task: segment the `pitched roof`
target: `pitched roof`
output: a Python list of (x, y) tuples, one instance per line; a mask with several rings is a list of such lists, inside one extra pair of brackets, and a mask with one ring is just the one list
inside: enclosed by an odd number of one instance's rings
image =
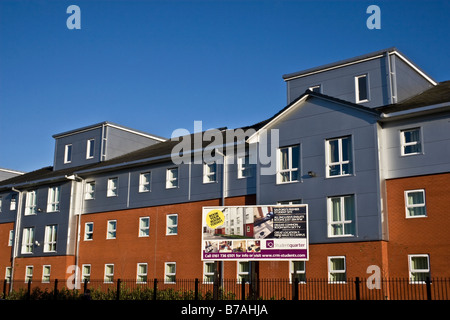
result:
[(376, 108), (377, 110), (386, 114), (396, 112), (404, 111), (418, 108), (423, 107), (436, 105), (448, 102), (450, 103), (450, 80), (448, 81), (440, 82), (439, 84), (424, 91), (414, 96), (402, 101), (398, 103), (388, 105)]

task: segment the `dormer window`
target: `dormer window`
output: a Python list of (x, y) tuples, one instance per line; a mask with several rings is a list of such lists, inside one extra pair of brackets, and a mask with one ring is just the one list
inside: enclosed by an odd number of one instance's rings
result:
[(72, 159), (72, 144), (68, 144), (66, 145), (65, 145), (64, 162), (65, 163), (71, 163)]
[(355, 91), (356, 103), (361, 103), (370, 101), (369, 100), (369, 93), (368, 80), (368, 76), (369, 75), (365, 74), (364, 75), (360, 75), (355, 77)]

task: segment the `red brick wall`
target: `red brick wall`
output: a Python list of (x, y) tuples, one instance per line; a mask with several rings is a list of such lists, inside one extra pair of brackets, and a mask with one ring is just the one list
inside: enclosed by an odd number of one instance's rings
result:
[(43, 266), (46, 265), (50, 265), (51, 269), (50, 278), (52, 282), (55, 279), (64, 280), (70, 277), (72, 273), (66, 273), (68, 267), (75, 264), (75, 256), (48, 256), (46, 257), (34, 257), (16, 258), (14, 264), (14, 281), (18, 283), (24, 282), (26, 270), (26, 266), (33, 266), (33, 276), (32, 281), (40, 282), (42, 280)]
[(8, 246), (10, 229), (11, 230), (15, 229), (14, 228), (14, 224), (12, 223), (3, 223), (5, 224), (0, 224), (0, 279), (4, 280), (6, 269), (6, 267), (10, 267), (11, 265), (12, 250), (13, 246)]
[[(387, 182), (389, 242), (388, 244), (389, 252), (390, 277), (409, 277), (408, 260), (408, 254), (429, 254), (431, 277), (446, 277), (450, 276), (449, 266), (450, 254), (450, 173), (444, 174), (423, 176), (389, 180)], [(406, 218), (404, 191), (419, 189), (425, 190), (427, 216), (422, 218)]]

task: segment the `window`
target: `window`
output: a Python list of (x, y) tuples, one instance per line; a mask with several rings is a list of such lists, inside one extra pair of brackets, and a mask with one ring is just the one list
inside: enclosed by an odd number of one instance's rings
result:
[(252, 175), (252, 167), (250, 163), (249, 156), (244, 156), (242, 157), (238, 157), (238, 178), (244, 178), (251, 177)]
[(56, 187), (50, 187), (48, 190), (47, 213), (48, 212), (54, 212), (59, 211), (60, 193), (60, 187), (58, 186)]
[(57, 231), (57, 225), (47, 225), (45, 229), (44, 249), (44, 252), (56, 252)]
[(213, 283), (214, 281), (214, 276), (216, 268), (216, 263), (214, 262), (209, 261), (204, 263), (203, 279), (204, 283)]
[(328, 268), (329, 282), (346, 282), (346, 266), (345, 257), (343, 256), (337, 257), (328, 257)]
[(31, 191), (27, 192), (26, 197), (25, 215), (29, 215), (36, 214), (37, 212), (37, 204), (36, 191), (32, 190), (34, 191)]
[(83, 264), (82, 267), (82, 280), (83, 282), (87, 281), (88, 282), (90, 281), (91, 273), (91, 265), (89, 264)]
[(25, 228), (23, 229), (22, 242), (22, 248), (21, 250), (22, 254), (28, 253), (32, 253), (33, 252), (34, 232), (34, 228), (32, 227), (28, 227), (30, 228)]
[(93, 240), (93, 231), (94, 223), (92, 222), (88, 222), (86, 223), (85, 224), (84, 240), (86, 241), (91, 240)]
[(0, 214), (2, 211), (2, 197), (0, 197)]
[(147, 281), (147, 263), (138, 263), (137, 268), (137, 283), (146, 283)]
[(85, 199), (88, 200), (94, 199), (95, 193), (95, 182), (91, 181), (92, 182), (86, 182), (85, 193)]
[(117, 222), (116, 220), (111, 220), (107, 222), (107, 239), (114, 239), (116, 238), (116, 234)]
[(141, 173), (139, 177), (139, 192), (149, 192), (150, 190), (151, 177), (151, 173), (149, 172), (145, 172), (147, 173)]
[(14, 237), (14, 230), (10, 230), (9, 234), (8, 245), (8, 246), (12, 246), (13, 245)]
[(421, 154), (422, 152), (421, 141), (421, 132), (420, 128), (414, 128), (412, 129), (402, 130), (401, 133), (401, 154), (402, 156), (413, 155)]
[(326, 140), (326, 162), (327, 166), (326, 173), (327, 177), (345, 176), (353, 173), (352, 158), (352, 149), (351, 136), (339, 138), (332, 139)]
[(171, 215), (167, 215), (166, 226), (167, 226), (166, 231), (166, 235), (177, 235), (178, 229), (178, 215), (176, 214), (169, 214)]
[(139, 220), (139, 237), (147, 237), (149, 236), (150, 218), (148, 217), (140, 217)]
[(321, 85), (316, 85), (309, 87), (309, 90), (313, 92), (321, 93)]
[(430, 278), (430, 273), (429, 256), (426, 254), (423, 254), (419, 255), (408, 255), (409, 261), (409, 265), (410, 281), (413, 282), (417, 283), (421, 283), (425, 282), (427, 278)]
[(94, 139), (91, 139), (87, 140), (86, 158), (87, 159), (92, 159), (94, 156), (95, 141)]
[(72, 144), (69, 144), (65, 145), (64, 164), (65, 163), (71, 163), (72, 159)]
[(17, 194), (13, 194), (11, 195), (10, 206), (10, 211), (12, 211), (16, 210), (16, 206)]
[(355, 79), (355, 85), (356, 103), (361, 103), (369, 101), (369, 95), (368, 80), (368, 76), (369, 75), (365, 74), (364, 75), (356, 76)]
[(246, 261), (238, 261), (237, 264), (237, 277), (238, 283), (242, 283), (244, 281), (249, 282), (250, 280), (250, 262)]
[(104, 283), (113, 283), (114, 277), (114, 264), (105, 264), (104, 279)]
[(216, 181), (216, 167), (217, 167), (215, 162), (211, 163), (204, 163), (203, 168), (203, 183), (211, 183)]
[(44, 265), (43, 268), (42, 279), (42, 283), (49, 283), (50, 281), (50, 276), (51, 266), (49, 265)]
[(26, 266), (25, 278), (25, 282), (27, 283), (31, 281), (32, 281), (33, 273), (33, 266)]
[(7, 283), (11, 283), (12, 273), (12, 267), (6, 267), (5, 274), (5, 279)]
[(291, 282), (295, 281), (294, 280), (294, 279), (298, 279), (299, 283), (305, 283), (306, 281), (305, 265), (305, 261), (290, 261), (290, 270)]
[(299, 175), (299, 146), (289, 146), (291, 147), (280, 148), (278, 151), (277, 177), (277, 183), (282, 183), (298, 181)]
[(406, 218), (419, 217), (426, 217), (425, 193), (425, 190), (421, 189), (423, 190), (417, 190), (405, 191)]
[(165, 265), (165, 283), (175, 283), (176, 281), (176, 263), (174, 262), (166, 262)]
[(355, 235), (355, 200), (353, 194), (348, 196), (332, 197), (328, 198), (328, 237), (343, 236), (351, 236)]
[(178, 168), (171, 168), (166, 170), (166, 188), (177, 188), (179, 184), (178, 183)]
[(107, 197), (113, 197), (118, 196), (118, 179), (117, 177), (115, 178), (110, 178), (108, 179), (107, 188)]

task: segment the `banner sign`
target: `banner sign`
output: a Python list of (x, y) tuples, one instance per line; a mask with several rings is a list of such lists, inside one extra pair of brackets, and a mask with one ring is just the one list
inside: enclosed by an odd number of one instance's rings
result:
[(308, 221), (308, 206), (304, 204), (300, 205), (243, 206), (203, 207), (202, 222), (202, 261), (256, 260), (260, 261), (283, 260), (309, 260)]

